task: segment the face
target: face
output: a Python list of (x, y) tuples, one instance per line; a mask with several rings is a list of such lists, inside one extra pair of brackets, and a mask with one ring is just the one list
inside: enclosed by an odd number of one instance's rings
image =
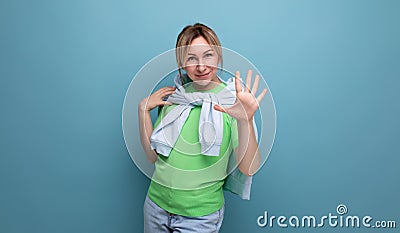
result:
[(185, 61), (185, 65), (184, 69), (189, 77), (193, 82), (193, 87), (198, 90), (207, 90), (211, 89), (220, 82), (216, 74), (218, 69), (218, 65), (219, 59), (218, 54), (214, 50), (203, 37), (198, 37), (192, 41), (188, 49), (188, 54)]

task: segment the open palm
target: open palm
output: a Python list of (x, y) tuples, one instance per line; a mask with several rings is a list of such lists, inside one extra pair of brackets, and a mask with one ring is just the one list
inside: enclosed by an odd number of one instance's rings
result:
[(251, 89), (252, 76), (252, 72), (250, 69), (247, 74), (246, 81), (246, 85), (242, 88), (240, 75), (239, 71), (236, 71), (235, 76), (236, 102), (230, 107), (224, 108), (216, 104), (214, 107), (215, 110), (227, 113), (229, 115), (237, 120), (241, 120), (252, 121), (253, 117), (259, 106), (260, 101), (261, 101), (267, 92), (267, 89), (265, 89), (260, 93), (258, 97), (254, 97), (257, 92), (259, 81), (259, 77), (260, 76), (256, 75), (252, 88)]

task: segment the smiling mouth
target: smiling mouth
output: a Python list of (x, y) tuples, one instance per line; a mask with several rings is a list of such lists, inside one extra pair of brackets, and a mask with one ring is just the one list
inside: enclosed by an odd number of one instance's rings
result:
[(211, 72), (211, 71), (207, 73), (206, 74), (196, 75), (198, 78), (203, 79), (208, 77), (208, 76)]

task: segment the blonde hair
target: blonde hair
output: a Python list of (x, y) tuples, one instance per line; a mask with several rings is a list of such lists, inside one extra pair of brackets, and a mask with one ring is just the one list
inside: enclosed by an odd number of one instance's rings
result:
[(182, 83), (184, 83), (183, 77), (181, 71), (185, 63), (186, 58), (188, 53), (188, 47), (192, 42), (195, 38), (203, 37), (211, 46), (213, 50), (217, 53), (221, 66), (222, 68), (222, 53), (221, 44), (216, 34), (212, 29), (205, 25), (200, 23), (196, 23), (193, 25), (189, 25), (183, 28), (183, 29), (180, 33), (177, 38), (176, 47), (176, 57), (178, 68), (178, 72), (181, 79)]

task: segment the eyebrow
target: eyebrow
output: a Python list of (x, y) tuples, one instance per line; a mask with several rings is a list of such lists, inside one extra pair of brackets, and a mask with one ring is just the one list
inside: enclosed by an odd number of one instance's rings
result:
[[(203, 54), (207, 53), (211, 51), (213, 51), (213, 49), (209, 49), (204, 52), (203, 53)], [(192, 55), (196, 56), (196, 54), (190, 53), (188, 53), (188, 55)]]

